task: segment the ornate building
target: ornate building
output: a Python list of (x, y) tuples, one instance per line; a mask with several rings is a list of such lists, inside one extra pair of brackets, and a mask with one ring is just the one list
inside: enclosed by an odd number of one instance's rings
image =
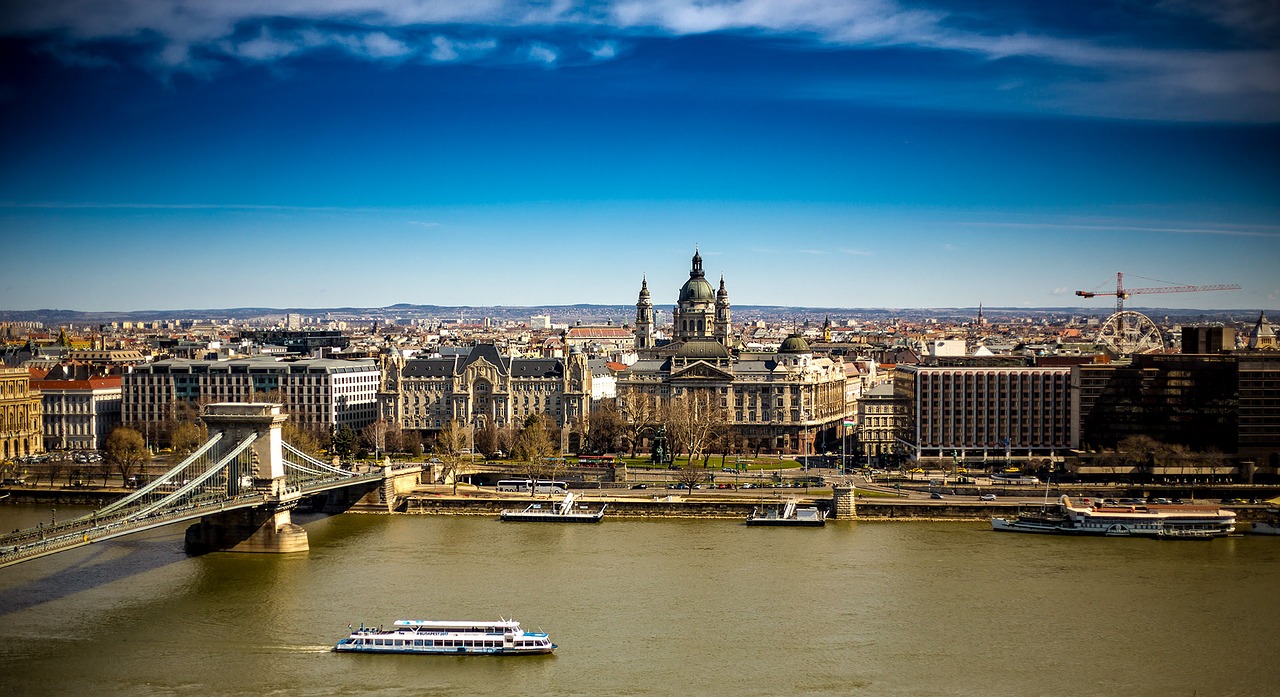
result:
[(661, 401), (697, 392), (720, 406), (737, 452), (813, 453), (839, 449), (839, 427), (845, 414), (845, 370), (841, 360), (815, 355), (802, 337), (791, 335), (775, 353), (750, 353), (739, 351), (732, 327), (729, 300), (723, 277), (717, 292), (706, 279), (700, 254), (695, 249), (688, 281), (681, 287), (673, 317), (673, 341), (660, 346), (655, 342), (652, 322), (653, 308), (644, 278), (637, 305), (636, 344), (640, 359), (617, 376), (618, 401), (626, 413), (628, 403), (644, 396)]
[(381, 359), (382, 385), (379, 394), (380, 413), (383, 418), (402, 427), (428, 435), (437, 432), (452, 418), (475, 428), (491, 423), (501, 427), (511, 424), (520, 425), (532, 413), (545, 413), (557, 425), (563, 428), (583, 418), (589, 411), (591, 395), (591, 374), (585, 354), (575, 350), (566, 358), (516, 358), (501, 356), (493, 344), (477, 344), (467, 354), (407, 360), (398, 352), (384, 354)]
[(25, 368), (0, 368), (0, 460), (29, 456), (43, 451), (42, 409), (40, 392), (31, 390), (29, 371)]

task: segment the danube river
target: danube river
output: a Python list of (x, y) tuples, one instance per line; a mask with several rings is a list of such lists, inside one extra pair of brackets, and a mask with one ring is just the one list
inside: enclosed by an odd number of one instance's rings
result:
[[(511, 524), (484, 517), (352, 515), (296, 517), (310, 531), (311, 552), (291, 555), (184, 554), (181, 525), (0, 569), (0, 692), (7, 695), (118, 694), (141, 695), (489, 695), (1244, 695), (1275, 695), (1280, 686), (1280, 538), (1232, 538), (1203, 542), (1071, 538), (993, 533), (985, 523), (833, 523), (822, 529), (749, 528), (735, 521), (607, 520), (599, 525)], [(501, 615), (549, 632), (559, 647), (554, 656), (495, 658), (334, 654), (328, 650), (355, 623), (388, 624), (397, 618), (496, 619)], [(52, 518), (48, 508), (0, 506), (4, 530)]]

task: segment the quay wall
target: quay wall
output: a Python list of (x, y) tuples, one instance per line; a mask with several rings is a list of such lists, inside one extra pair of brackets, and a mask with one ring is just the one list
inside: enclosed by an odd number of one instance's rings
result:
[[(860, 498), (856, 500), (856, 520), (987, 520), (994, 516), (1013, 517), (1021, 506), (1015, 502), (986, 502)], [(648, 518), (705, 518), (744, 519), (755, 506), (775, 504), (777, 500), (749, 498), (689, 499), (661, 497), (657, 499), (623, 498), (608, 500), (607, 517)], [(397, 509), (409, 514), (497, 516), (502, 509), (523, 509), (531, 503), (552, 504), (550, 499), (509, 498), (505, 499), (413, 493), (400, 496), (401, 506)], [(36, 488), (0, 488), (0, 495), (9, 494), (0, 504), (103, 506), (128, 492), (122, 489)], [(1237, 513), (1237, 522), (1244, 523), (1265, 519), (1268, 504), (1236, 504), (1223, 506)], [(832, 503), (831, 496), (800, 497), (801, 505), (816, 505), (830, 512)], [(353, 508), (351, 512), (390, 512), (385, 505)], [(593, 508), (599, 503), (593, 499), (586, 504)]]

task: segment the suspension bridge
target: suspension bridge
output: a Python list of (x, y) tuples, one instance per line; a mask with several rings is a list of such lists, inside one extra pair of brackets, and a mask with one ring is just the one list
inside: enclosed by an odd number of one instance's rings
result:
[(281, 440), (281, 427), (286, 418), (279, 404), (259, 403), (208, 404), (202, 417), (211, 434), (208, 441), (177, 465), (133, 492), (81, 518), (22, 530), (0, 536), (0, 567), (184, 521), (198, 521), (186, 530), (186, 548), (195, 553), (215, 550), (274, 553), (304, 551), (310, 547), (305, 530), (291, 521), (291, 511), (301, 502), (323, 494), (342, 505), (373, 495), (392, 506), (398, 492), (415, 484), (422, 467), (377, 467), (359, 471), (328, 464)]

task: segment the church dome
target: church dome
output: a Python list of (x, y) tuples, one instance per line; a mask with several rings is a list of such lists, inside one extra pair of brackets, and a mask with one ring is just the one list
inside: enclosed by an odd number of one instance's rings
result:
[(700, 253), (696, 249), (691, 263), (690, 277), (680, 289), (679, 298), (679, 303), (692, 302), (713, 302), (716, 296), (714, 291), (705, 277)]
[(794, 354), (803, 354), (811, 352), (810, 346), (802, 337), (797, 334), (792, 334), (783, 341), (779, 349), (779, 353)]
[(715, 294), (709, 282), (703, 277), (692, 277), (681, 287), (679, 295), (679, 302), (712, 302), (715, 298)]

